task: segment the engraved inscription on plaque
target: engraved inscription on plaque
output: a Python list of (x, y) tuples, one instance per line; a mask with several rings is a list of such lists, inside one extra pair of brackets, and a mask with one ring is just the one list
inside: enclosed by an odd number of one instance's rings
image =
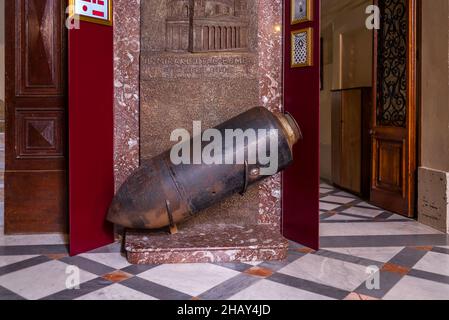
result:
[(174, 78), (183, 79), (216, 78), (242, 78), (255, 79), (257, 76), (257, 65), (256, 57), (250, 54), (240, 55), (236, 55), (232, 54), (219, 56), (183, 54), (159, 54), (157, 55), (147, 55), (142, 58), (142, 80), (154, 78)]

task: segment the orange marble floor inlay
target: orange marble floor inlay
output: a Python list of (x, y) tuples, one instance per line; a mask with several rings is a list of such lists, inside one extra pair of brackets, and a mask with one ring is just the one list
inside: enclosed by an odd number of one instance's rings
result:
[(420, 251), (425, 251), (429, 252), (433, 250), (433, 247), (431, 246), (416, 246), (418, 247), (413, 247), (413, 249)]
[(54, 260), (58, 260), (62, 259), (69, 256), (67, 255), (69, 254), (46, 254), (45, 256), (49, 258), (50, 259)]
[(403, 275), (406, 275), (410, 270), (410, 269), (405, 267), (389, 263), (388, 263), (383, 266), (382, 271), (396, 273)]
[(274, 273), (272, 270), (265, 268), (257, 267), (253, 267), (245, 271), (245, 273), (254, 276), (263, 277), (265, 278), (270, 276)]
[(120, 282), (128, 279), (132, 277), (132, 275), (122, 271), (114, 271), (114, 272), (104, 275), (103, 278), (109, 281), (114, 282)]
[(314, 253), (315, 251), (315, 250), (308, 248), (301, 248), (296, 250), (301, 253), (306, 254)]
[(357, 301), (364, 301), (379, 300), (379, 299), (369, 296), (353, 292), (348, 295), (348, 296), (344, 298), (344, 300)]

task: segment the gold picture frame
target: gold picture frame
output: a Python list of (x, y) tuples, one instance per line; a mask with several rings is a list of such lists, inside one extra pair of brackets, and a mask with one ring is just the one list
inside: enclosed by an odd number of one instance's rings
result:
[[(108, 16), (107, 20), (105, 19), (89, 17), (82, 15), (77, 15), (79, 20), (85, 21), (89, 22), (108, 26), (112, 26), (113, 24), (113, 0), (107, 0), (108, 2)], [(75, 2), (80, 0), (69, 0), (69, 16), (72, 17), (76, 15), (75, 10)]]
[[(291, 32), (291, 67), (294, 68), (309, 67), (313, 66), (313, 28), (305, 28)], [(304, 45), (307, 48), (303, 48)]]
[[(313, 21), (313, 1), (311, 0), (291, 0), (291, 24), (293, 25), (306, 22)], [(305, 4), (306, 8), (301, 7)]]

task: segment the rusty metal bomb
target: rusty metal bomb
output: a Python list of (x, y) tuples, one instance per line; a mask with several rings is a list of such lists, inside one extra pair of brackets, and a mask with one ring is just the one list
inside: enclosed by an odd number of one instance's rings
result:
[[(144, 161), (141, 166), (124, 183), (113, 200), (108, 213), (107, 220), (123, 227), (134, 229), (157, 229), (167, 227), (174, 228), (177, 224), (193, 217), (205, 209), (236, 193), (245, 193), (248, 187), (266, 178), (261, 172), (265, 165), (259, 162), (259, 158), (252, 164), (246, 161), (242, 164), (215, 164), (211, 165), (201, 164), (173, 164), (171, 160), (171, 149), (152, 159)], [(272, 113), (265, 108), (259, 107), (250, 110), (214, 128), (224, 135), (227, 129), (240, 129), (244, 131), (251, 129), (277, 130), (277, 159), (278, 165), (275, 173), (282, 171), (293, 162), (293, 145), (301, 139), (301, 132), (298, 125), (290, 114)], [(238, 146), (232, 150), (236, 159), (238, 154), (248, 152), (248, 144), (246, 140), (243, 145)], [(266, 140), (256, 140), (258, 145), (264, 143), (267, 151), (271, 152)], [(206, 147), (207, 143), (203, 142), (202, 148)]]

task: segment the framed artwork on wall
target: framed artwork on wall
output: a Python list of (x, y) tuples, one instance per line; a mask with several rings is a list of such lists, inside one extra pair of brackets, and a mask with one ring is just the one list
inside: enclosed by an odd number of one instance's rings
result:
[(311, 21), (313, 20), (313, 4), (312, 0), (290, 0), (292, 1), (291, 6), (291, 24), (296, 24)]
[(103, 0), (99, 1), (85, 0), (69, 0), (69, 15), (78, 17), (80, 20), (87, 21), (93, 23), (101, 24), (110, 26), (112, 25), (113, 15), (112, 4), (113, 0)]
[(306, 28), (299, 30), (291, 32), (291, 68), (306, 67), (313, 66), (313, 28)]

